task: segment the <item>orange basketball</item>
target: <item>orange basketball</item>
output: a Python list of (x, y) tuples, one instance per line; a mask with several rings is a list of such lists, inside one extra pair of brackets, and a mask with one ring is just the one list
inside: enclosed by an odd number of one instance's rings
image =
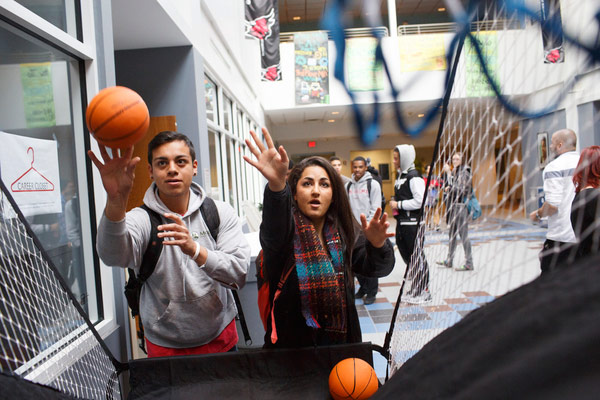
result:
[(149, 126), (149, 111), (143, 99), (134, 91), (128, 88), (120, 86), (104, 88), (91, 100), (86, 111), (86, 121), (88, 129), (99, 143), (110, 148), (125, 148), (135, 145), (146, 133)]
[(361, 400), (370, 398), (378, 389), (378, 379), (374, 370), (368, 363), (361, 359), (357, 358), (347, 358), (336, 364), (332, 370), (329, 377), (329, 385), (330, 393), (334, 400), (340, 400), (344, 399), (353, 400)]

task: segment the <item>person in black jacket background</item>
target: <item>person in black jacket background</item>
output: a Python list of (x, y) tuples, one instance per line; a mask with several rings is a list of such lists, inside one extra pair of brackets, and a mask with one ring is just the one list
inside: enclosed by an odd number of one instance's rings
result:
[[(263, 200), (263, 218), (260, 229), (260, 240), (263, 251), (264, 266), (270, 290), (270, 300), (273, 305), (273, 318), (269, 318), (265, 338), (265, 348), (301, 347), (361, 342), (362, 338), (358, 316), (354, 302), (354, 273), (376, 277), (386, 276), (392, 271), (395, 261), (392, 245), (388, 239), (394, 233), (386, 233), (389, 226), (386, 215), (379, 208), (375, 216), (368, 224), (364, 215), (361, 216), (361, 228), (353, 218), (341, 179), (328, 161), (320, 157), (309, 157), (296, 164), (286, 181), (288, 157), (282, 145), (277, 150), (267, 130), (263, 128), (266, 147), (255, 132), (250, 132), (254, 142), (245, 140), (256, 161), (244, 156), (245, 161), (257, 168), (268, 181)], [(275, 300), (275, 295), (281, 276), (293, 268)]]
[[(414, 145), (397, 145), (393, 153), (393, 164), (398, 173), (394, 188), (394, 200), (389, 202), (397, 222), (396, 229), (396, 242), (399, 251), (408, 269), (408, 276), (411, 281), (410, 290), (401, 297), (403, 302), (417, 304), (429, 302), (432, 298), (429, 289), (429, 268), (422, 247), (423, 236), (418, 238), (419, 226), (425, 221), (421, 220), (421, 209), (425, 193), (425, 183), (419, 171), (416, 170), (414, 163), (416, 156)], [(412, 257), (416, 248), (418, 248), (417, 257)], [(414, 259), (411, 264), (411, 257)]]

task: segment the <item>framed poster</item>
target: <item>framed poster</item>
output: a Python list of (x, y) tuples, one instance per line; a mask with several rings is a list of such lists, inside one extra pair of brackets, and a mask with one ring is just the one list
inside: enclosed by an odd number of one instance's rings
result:
[(544, 168), (547, 162), (548, 158), (549, 151), (548, 132), (539, 132), (537, 135), (537, 141), (538, 167)]

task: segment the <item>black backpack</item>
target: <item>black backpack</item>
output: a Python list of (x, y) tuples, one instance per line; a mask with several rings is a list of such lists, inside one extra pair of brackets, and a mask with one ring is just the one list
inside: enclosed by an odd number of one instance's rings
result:
[[(148, 213), (151, 224), (150, 242), (143, 256), (139, 272), (136, 276), (134, 269), (128, 268), (129, 278), (125, 285), (124, 292), (130, 309), (132, 317), (136, 319), (137, 332), (137, 336), (140, 341), (139, 346), (146, 354), (144, 335), (143, 323), (139, 317), (139, 306), (141, 290), (145, 282), (151, 275), (155, 268), (163, 248), (162, 240), (158, 239), (158, 226), (162, 224), (161, 216), (156, 212), (144, 204), (140, 207)], [(220, 223), (220, 219), (216, 205), (213, 199), (206, 197), (203, 202), (200, 208), (201, 213), (211, 235), (216, 243)], [(232, 289), (232, 293), (238, 310), (238, 315), (246, 342), (251, 342), (248, 329), (246, 324), (240, 299), (236, 291)]]

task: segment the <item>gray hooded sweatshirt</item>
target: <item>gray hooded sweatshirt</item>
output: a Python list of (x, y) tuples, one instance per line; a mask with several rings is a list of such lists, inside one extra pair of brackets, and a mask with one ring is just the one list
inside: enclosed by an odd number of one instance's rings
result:
[[(234, 318), (237, 312), (231, 291), (226, 288), (240, 288), (245, 284), (250, 258), (250, 247), (243, 234), (240, 221), (232, 207), (222, 201), (215, 201), (220, 219), (217, 243), (212, 238), (200, 211), (200, 206), (207, 195), (199, 185), (192, 183), (188, 210), (182, 218), (195, 240), (209, 251), (205, 265), (200, 266), (181, 251), (180, 246), (164, 246), (154, 271), (143, 286), (140, 297), (140, 315), (144, 324), (145, 334), (149, 341), (160, 346), (172, 348), (188, 348), (207, 344), (217, 337)], [(124, 221), (113, 222), (102, 216), (98, 231), (97, 249), (100, 257), (106, 265), (131, 268), (138, 272), (142, 259), (150, 238), (151, 223), (147, 212), (139, 207), (128, 212)], [(144, 204), (161, 215), (170, 211), (158, 197), (154, 182), (145, 193)]]
[[(360, 224), (360, 214), (362, 213), (366, 215), (367, 222), (372, 219), (378, 207), (381, 207), (381, 188), (378, 182), (374, 179), (372, 177), (371, 173), (367, 171), (360, 179), (358, 182), (354, 179), (354, 173), (351, 182), (346, 184), (350, 205), (355, 218)], [(371, 178), (371, 190), (369, 195), (367, 181)]]

